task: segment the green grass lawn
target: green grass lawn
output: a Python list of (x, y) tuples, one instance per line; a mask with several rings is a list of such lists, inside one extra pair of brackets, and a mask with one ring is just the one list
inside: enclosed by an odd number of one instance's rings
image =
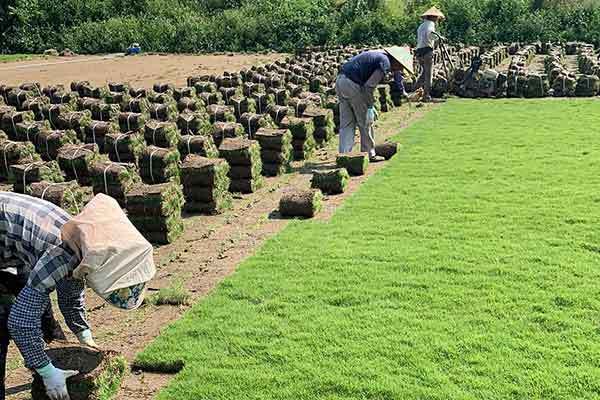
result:
[(138, 363), (149, 367), (183, 360), (186, 366), (157, 398), (161, 400), (240, 399), (592, 399), (600, 396), (600, 102), (588, 100), (540, 101), (450, 101), (398, 136), (404, 146), (402, 152), (372, 178), (327, 222), (295, 221), (247, 261), (208, 298), (198, 304), (138, 356)]

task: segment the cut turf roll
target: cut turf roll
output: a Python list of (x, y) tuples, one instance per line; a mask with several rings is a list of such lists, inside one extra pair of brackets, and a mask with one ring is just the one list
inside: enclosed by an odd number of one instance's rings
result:
[(66, 211), (71, 215), (75, 215), (79, 214), (85, 205), (86, 196), (85, 193), (76, 181), (72, 181), (63, 183), (56, 183), (41, 181), (43, 182), (32, 183), (27, 189), (27, 194), (50, 202)]
[(118, 121), (121, 132), (128, 132), (141, 130), (149, 119), (147, 114), (136, 113), (128, 112), (121, 112), (118, 116)]
[(176, 147), (180, 140), (181, 136), (175, 123), (167, 122), (162, 122), (154, 120), (149, 120), (144, 127), (144, 134), (145, 142), (149, 145), (154, 145), (160, 147)]
[(180, 114), (177, 118), (177, 126), (182, 135), (206, 135), (212, 132), (212, 125), (208, 114), (198, 113), (186, 111)]
[(155, 146), (148, 146), (142, 153), (139, 162), (140, 175), (144, 183), (153, 184), (165, 183), (171, 180), (179, 181), (179, 169), (180, 153), (175, 149), (163, 148)]
[(178, 149), (182, 158), (190, 154), (195, 154), (203, 157), (212, 158), (218, 157), (219, 153), (211, 136), (200, 136), (186, 135), (179, 138)]
[(234, 122), (217, 122), (213, 124), (212, 133), (213, 141), (218, 148), (225, 138), (233, 138), (240, 137), (244, 136), (245, 132), (243, 127), (241, 124)]
[[(93, 349), (64, 343), (54, 344), (47, 353), (55, 367), (65, 370), (74, 370), (79, 371), (78, 375), (67, 380), (67, 389), (71, 400), (111, 399), (115, 396), (125, 376), (127, 369), (127, 361), (116, 352), (111, 350), (98, 351)], [(44, 383), (41, 377), (35, 373), (31, 391), (32, 400), (48, 400)]]
[(181, 215), (184, 200), (183, 193), (179, 184), (171, 182), (160, 184), (151, 185), (141, 184), (135, 185), (126, 195), (126, 206), (128, 217), (132, 223), (146, 239), (155, 244), (166, 244), (171, 243), (181, 236), (184, 230), (183, 221)]
[(227, 162), (223, 159), (210, 159), (196, 155), (190, 155), (185, 158), (181, 168), (181, 180), (183, 184), (183, 191), (186, 202), (184, 207), (186, 211), (210, 214), (220, 213), (226, 209), (230, 208), (232, 204), (231, 194), (229, 193), (230, 181), (228, 176), (230, 168)]
[(103, 193), (116, 199), (122, 207), (125, 203), (125, 194), (136, 184), (142, 181), (138, 173), (135, 164), (119, 163), (108, 161), (104, 161), (93, 164), (90, 172), (94, 194)]
[(314, 171), (311, 183), (312, 188), (321, 190), (322, 193), (331, 195), (344, 193), (348, 185), (350, 177), (349, 174), (345, 168), (338, 168), (319, 171)]
[(296, 190), (284, 193), (280, 199), (279, 208), (280, 214), (285, 217), (296, 217), (313, 218), (322, 208), (322, 194), (320, 190), (309, 189), (311, 190)]
[(26, 187), (32, 183), (44, 181), (57, 183), (64, 182), (64, 178), (57, 162), (53, 161), (46, 162), (42, 161), (37, 161), (32, 163), (18, 164), (10, 166), (9, 180), (13, 185), (13, 190), (17, 193), (25, 194)]
[(397, 152), (398, 150), (398, 143), (390, 142), (384, 142), (386, 143), (379, 144), (375, 146), (375, 149), (376, 155), (383, 157), (387, 160), (391, 159)]
[(18, 164), (30, 163), (41, 160), (32, 143), (26, 142), (18, 142), (0, 138), (0, 180), (7, 181), (10, 176), (10, 166)]
[(83, 142), (87, 144), (92, 143), (97, 144), (101, 153), (105, 153), (105, 149), (106, 135), (112, 134), (116, 134), (120, 133), (119, 127), (115, 122), (92, 121), (89, 125), (84, 128), (84, 135)]
[(93, 164), (98, 161), (99, 155), (98, 146), (95, 144), (78, 144), (74, 145), (66, 145), (59, 149), (57, 157), (58, 164), (68, 180), (76, 180), (80, 185), (85, 186), (91, 185), (91, 176), (90, 171)]
[(105, 136), (105, 153), (107, 153), (111, 161), (120, 162), (132, 162), (137, 163), (137, 161), (146, 147), (143, 135), (137, 131), (125, 133), (109, 134)]
[(69, 130), (42, 130), (37, 135), (35, 144), (36, 150), (42, 157), (44, 161), (56, 160), (58, 155), (59, 149), (68, 144), (77, 144), (78, 140), (75, 131)]
[(336, 163), (339, 168), (345, 168), (351, 176), (357, 176), (364, 175), (369, 165), (369, 157), (368, 153), (347, 153), (343, 154), (340, 154), (337, 156)]

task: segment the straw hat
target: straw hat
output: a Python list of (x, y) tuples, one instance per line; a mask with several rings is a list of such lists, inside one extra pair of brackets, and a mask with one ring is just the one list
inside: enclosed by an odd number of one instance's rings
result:
[(390, 47), (384, 48), (384, 51), (401, 64), (410, 74), (414, 75), (413, 56), (410, 48), (408, 47), (392, 46), (394, 47)]
[(427, 17), (437, 17), (441, 19), (445, 19), (445, 15), (436, 7), (434, 6), (421, 15), (422, 18)]

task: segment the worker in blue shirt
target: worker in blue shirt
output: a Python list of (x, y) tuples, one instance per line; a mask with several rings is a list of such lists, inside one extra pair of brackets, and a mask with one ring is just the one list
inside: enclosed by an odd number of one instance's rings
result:
[(395, 83), (404, 96), (407, 96), (404, 86), (402, 73), (404, 69), (398, 58), (394, 57), (400, 48), (392, 47), (381, 50), (366, 51), (354, 57), (343, 65), (336, 82), (336, 91), (340, 105), (340, 117), (339, 152), (344, 153), (351, 152), (354, 145), (356, 126), (359, 130), (361, 139), (361, 152), (368, 153), (371, 161), (376, 162), (383, 161), (385, 158), (375, 155), (375, 142), (373, 134), (373, 124), (376, 118), (374, 92), (387, 73), (393, 72)]
[[(123, 212), (113, 199), (95, 198), (84, 210), (80, 216), (72, 217), (62, 209), (46, 201), (24, 195), (0, 191), (0, 298), (0, 400), (5, 398), (5, 366), (9, 339), (14, 341), (22, 355), (28, 368), (34, 370), (42, 377), (48, 396), (51, 400), (70, 400), (65, 381), (70, 377), (77, 375), (78, 371), (66, 371), (56, 368), (45, 353), (45, 344), (43, 338), (43, 317), (48, 314), (50, 306), (50, 293), (56, 290), (59, 307), (67, 325), (82, 345), (97, 348), (85, 315), (84, 292), (86, 284), (110, 304), (123, 309), (133, 309), (138, 307), (143, 299), (145, 284), (156, 273), (152, 257), (152, 246), (146, 242), (140, 246), (121, 249), (100, 233), (109, 228), (112, 220), (108, 219), (107, 226), (98, 226), (84, 216), (95, 208), (109, 217)], [(86, 238), (92, 242), (105, 243), (105, 254), (94, 253), (93, 245), (86, 244)], [(133, 227), (114, 225), (120, 239), (125, 231)], [(135, 262), (120, 262), (127, 257)]]

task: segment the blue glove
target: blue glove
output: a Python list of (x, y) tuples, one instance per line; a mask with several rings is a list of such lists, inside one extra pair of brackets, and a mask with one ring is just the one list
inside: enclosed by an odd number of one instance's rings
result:
[(366, 122), (367, 125), (371, 125), (374, 123), (376, 116), (375, 110), (373, 107), (369, 107), (367, 111)]

